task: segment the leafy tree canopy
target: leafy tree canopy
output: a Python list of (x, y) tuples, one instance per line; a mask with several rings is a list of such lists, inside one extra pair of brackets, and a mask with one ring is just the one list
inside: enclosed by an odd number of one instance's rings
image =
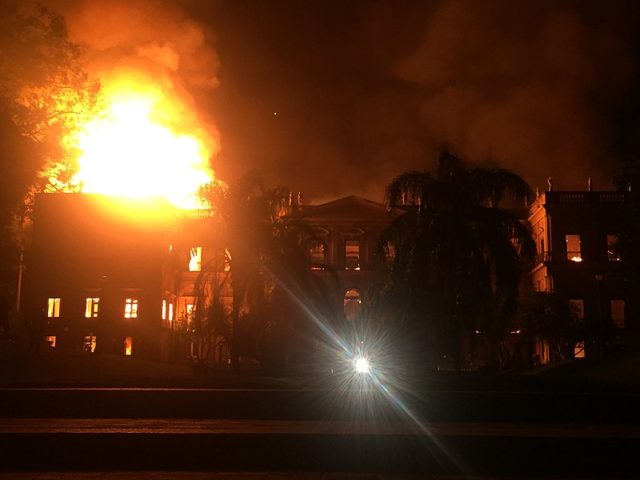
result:
[(31, 185), (39, 190), (58, 189), (72, 173), (71, 147), (68, 143), (70, 133), (75, 130), (96, 103), (99, 86), (90, 80), (82, 68), (82, 47), (70, 41), (64, 19), (47, 8), (28, 2), (3, 1), (2, 5), (3, 13), (0, 17), (0, 145), (0, 167), (3, 172), (0, 188), (4, 225), (8, 218), (8, 213), (18, 205)]

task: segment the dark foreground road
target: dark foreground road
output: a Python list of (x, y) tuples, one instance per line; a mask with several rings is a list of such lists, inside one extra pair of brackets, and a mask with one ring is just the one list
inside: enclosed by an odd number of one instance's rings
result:
[(344, 472), (363, 472), (380, 475), (476, 476), (539, 477), (551, 475), (567, 478), (638, 478), (640, 471), (633, 452), (640, 451), (640, 427), (616, 424), (608, 425), (480, 423), (454, 423), (419, 425), (408, 423), (323, 421), (290, 421), (149, 419), (5, 419), (0, 422), (0, 461), (4, 471), (61, 471), (70, 470), (93, 471), (159, 470), (166, 471), (199, 470), (219, 471)]
[[(473, 477), (437, 476), (417, 474), (379, 474), (335, 472), (210, 472), (168, 472), (145, 471), (141, 472), (52, 472), (0, 474), (0, 480), (76, 480), (80, 479), (95, 480), (492, 480), (496, 477)], [(500, 480), (511, 480), (502, 476)], [(537, 480), (547, 480), (538, 476)], [(549, 478), (548, 480), (558, 480)]]
[(180, 472), (200, 478), (236, 478), (228, 475), (256, 475), (238, 478), (265, 478), (267, 472), (284, 472), (286, 478), (640, 478), (640, 422), (638, 418), (639, 398), (632, 394), (533, 392), (435, 392), (401, 401), (402, 406), (374, 393), (291, 391), (124, 389), (14, 389), (0, 391), (0, 469), (12, 478), (50, 478), (17, 476), (45, 472), (137, 472), (146, 475)]
[(285, 389), (182, 389), (160, 388), (0, 388), (0, 418), (22, 417), (67, 418), (207, 418), (269, 420), (341, 420), (394, 418), (402, 420), (409, 415), (433, 422), (493, 422), (497, 421), (539, 423), (583, 423), (592, 424), (607, 423), (640, 424), (640, 392), (538, 391), (443, 390), (393, 394), (389, 395), (374, 389), (364, 391)]

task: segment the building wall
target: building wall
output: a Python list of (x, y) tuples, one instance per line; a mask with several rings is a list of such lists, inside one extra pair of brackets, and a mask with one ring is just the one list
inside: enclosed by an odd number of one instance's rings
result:
[[(40, 195), (36, 202), (32, 251), (28, 260), (26, 310), (42, 335), (56, 337), (56, 345), (80, 350), (84, 348), (84, 336), (95, 337), (95, 352), (125, 353), (125, 338), (130, 337), (132, 344), (131, 353), (149, 358), (160, 358), (158, 335), (160, 324), (162, 264), (167, 235), (167, 225), (163, 220), (123, 215), (123, 206), (99, 196), (67, 194)], [(97, 317), (85, 318), (86, 298), (99, 298)], [(125, 299), (137, 300), (137, 312), (132, 311), (125, 315)], [(59, 312), (49, 312), (49, 298), (59, 299)]]
[[(530, 274), (533, 290), (559, 293), (571, 301), (583, 315), (588, 337), (602, 336), (604, 331), (614, 341), (619, 341), (631, 331), (637, 329), (636, 317), (631, 309), (621, 260), (608, 243), (625, 233), (629, 221), (626, 194), (622, 192), (606, 192), (585, 191), (575, 192), (553, 191), (541, 194), (531, 206), (529, 220), (537, 247), (538, 259)], [(602, 346), (595, 346), (593, 338), (587, 341), (587, 349), (594, 355), (602, 354)], [(625, 320), (617, 318), (622, 310)], [(620, 309), (620, 301), (624, 302), (624, 308)]]

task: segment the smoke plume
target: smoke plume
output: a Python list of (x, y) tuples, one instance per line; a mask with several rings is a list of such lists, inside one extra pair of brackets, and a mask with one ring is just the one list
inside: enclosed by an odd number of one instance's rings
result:
[(157, 0), (128, 1), (124, 0), (52, 0), (48, 3), (52, 9), (63, 14), (66, 20), (71, 40), (81, 44), (86, 49), (87, 71), (108, 89), (110, 83), (123, 76), (129, 77), (141, 84), (148, 83), (159, 89), (168, 101), (179, 100), (178, 116), (175, 127), (182, 131), (208, 137), (213, 151), (218, 149), (218, 134), (213, 121), (204, 110), (199, 108), (200, 101), (218, 85), (217, 75), (220, 62), (213, 46), (213, 34), (206, 26), (189, 17), (176, 2)]
[(471, 162), (504, 166), (522, 175), (534, 186), (545, 187), (547, 176), (553, 176), (556, 189), (585, 188), (587, 177), (593, 177), (595, 188), (607, 188), (623, 154), (620, 128), (629, 125), (630, 105), (636, 102), (638, 6), (633, 0), (612, 2), (567, 0), (527, 2), (504, 0), (443, 0), (435, 2), (395, 0), (340, 2), (301, 1), (206, 2), (57, 0), (57, 6), (67, 17), (72, 39), (88, 44), (92, 70), (106, 77), (121, 68), (137, 69), (163, 82), (192, 108), (196, 127), (202, 118), (219, 126), (224, 147), (216, 169), (226, 181), (255, 168), (313, 200), (355, 193), (379, 199), (390, 178), (408, 169), (433, 169), (438, 150), (445, 147)]
[(529, 2), (448, 0), (429, 16), (423, 28), (421, 38), (413, 52), (396, 63), (394, 70), (399, 77), (420, 87), (424, 96), (418, 110), (425, 131), (430, 138), (472, 160), (499, 164), (522, 174), (538, 186), (548, 176), (553, 176), (558, 189), (586, 188), (586, 178), (592, 175), (601, 188), (610, 181), (616, 166), (616, 129), (612, 117), (624, 103), (630, 89), (634, 65), (629, 40), (634, 15), (624, 15), (629, 6), (622, 3), (595, 9), (587, 2)]

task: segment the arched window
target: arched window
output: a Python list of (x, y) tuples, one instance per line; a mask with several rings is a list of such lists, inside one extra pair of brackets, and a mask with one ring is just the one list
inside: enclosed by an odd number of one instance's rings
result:
[(356, 289), (348, 289), (344, 296), (344, 313), (345, 317), (349, 322), (354, 321), (358, 319), (361, 313), (362, 307), (362, 298), (360, 292)]

